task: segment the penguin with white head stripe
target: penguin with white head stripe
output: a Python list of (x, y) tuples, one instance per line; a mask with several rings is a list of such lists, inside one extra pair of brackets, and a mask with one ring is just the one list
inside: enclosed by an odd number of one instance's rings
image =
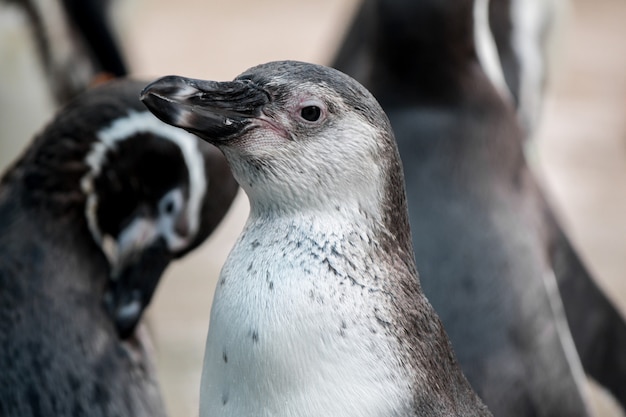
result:
[(141, 322), (142, 313), (149, 303), (161, 276), (168, 265), (203, 242), (218, 224), (230, 206), (238, 187), (221, 152), (191, 134), (163, 123), (148, 112), (138, 99), (143, 82), (119, 80), (88, 91), (63, 108), (4, 176), (0, 185), (0, 370), (0, 416), (50, 415), (65, 416), (165, 416), (165, 411), (159, 390), (149, 338)]

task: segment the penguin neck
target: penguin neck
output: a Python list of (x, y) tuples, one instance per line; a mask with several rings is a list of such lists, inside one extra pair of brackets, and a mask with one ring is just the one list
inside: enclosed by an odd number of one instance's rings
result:
[[(268, 224), (297, 225), (311, 225), (312, 229), (325, 233), (335, 234), (339, 233), (350, 234), (357, 230), (361, 230), (377, 240), (386, 251), (399, 252), (407, 256), (404, 262), (411, 263), (412, 249), (402, 168), (399, 155), (395, 146), (386, 150), (395, 153), (384, 177), (378, 186), (381, 189), (374, 193), (359, 193), (357, 189), (347, 190), (343, 193), (335, 195), (327, 189), (327, 193), (321, 192), (308, 192), (309, 196), (304, 198), (306, 204), (300, 205), (294, 202), (299, 198), (288, 192), (282, 194), (283, 201), (268, 200), (256, 191), (252, 192), (249, 187), (243, 187), (250, 199), (250, 212), (247, 224), (252, 226)], [(310, 197), (323, 195), (320, 199)]]
[(294, 231), (303, 237), (324, 236), (334, 236), (339, 238), (352, 233), (361, 233), (365, 235), (373, 235), (379, 220), (380, 214), (369, 213), (361, 208), (353, 207), (349, 204), (338, 205), (325, 209), (317, 208), (301, 209), (297, 210), (292, 208), (286, 210), (275, 207), (268, 208), (264, 206), (260, 207), (251, 201), (251, 209), (246, 225), (245, 231), (256, 233), (260, 230), (268, 229), (266, 233), (271, 229)]
[(407, 94), (413, 100), (416, 96), (426, 101), (446, 102), (455, 98), (459, 90), (465, 89), (479, 65), (477, 58), (474, 39), (473, 2), (469, 0), (442, 1), (438, 0), (421, 0), (398, 6), (396, 10), (391, 6), (386, 5), (379, 7), (375, 25), (374, 46), (371, 76), (376, 82), (368, 86), (383, 105), (387, 97), (394, 101), (401, 101)]

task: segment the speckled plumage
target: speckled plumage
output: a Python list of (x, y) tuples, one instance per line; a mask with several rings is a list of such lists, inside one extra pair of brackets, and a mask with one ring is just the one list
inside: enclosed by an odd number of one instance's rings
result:
[[(185, 197), (191, 188), (186, 161), (176, 143), (164, 139), (171, 131), (133, 131), (133, 135), (107, 148), (99, 165), (102, 171), (93, 174), (90, 188), (84, 188), (85, 179), (93, 168), (85, 160), (89, 152), (102, 143), (102, 132), (134, 112), (142, 112), (169, 129), (145, 111), (138, 98), (141, 82), (123, 80), (89, 91), (64, 107), (0, 181), (0, 414), (4, 417), (74, 416), (109, 417), (154, 417), (167, 415), (160, 394), (154, 366), (154, 354), (146, 328), (139, 320), (163, 271), (172, 260), (200, 244), (222, 218), (238, 188), (220, 152), (190, 135), (197, 147), (207, 180), (211, 180), (202, 201), (201, 223), (182, 248), (172, 252), (160, 238), (153, 242), (141, 234), (126, 235), (138, 251), (114, 268), (88, 223), (86, 202), (92, 194), (98, 197), (94, 224), (112, 243), (139, 215), (149, 219), (154, 206), (171, 187), (180, 187)], [(114, 307), (124, 306), (130, 298), (140, 308), (121, 318)]]
[[(160, 119), (191, 131), (218, 145), (229, 161), (235, 176), (251, 201), (251, 214), (222, 271), (213, 304), (202, 379), (200, 416), (427, 416), (490, 415), (460, 372), (443, 327), (420, 289), (411, 246), (401, 166), (389, 121), (370, 93), (352, 79), (330, 68), (290, 61), (264, 64), (250, 69), (228, 84), (168, 77), (156, 81), (144, 90), (143, 100)], [(255, 107), (241, 106), (241, 102), (251, 103), (251, 96), (257, 98)]]

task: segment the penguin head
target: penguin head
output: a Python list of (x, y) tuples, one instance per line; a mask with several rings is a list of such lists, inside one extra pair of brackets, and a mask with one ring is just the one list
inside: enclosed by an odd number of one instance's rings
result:
[(172, 76), (162, 78), (146, 87), (141, 100), (158, 116), (174, 125), (185, 128), (220, 147), (230, 162), (235, 176), (249, 197), (253, 216), (258, 211), (298, 211), (324, 209), (328, 206), (339, 205), (366, 207), (372, 218), (377, 217), (380, 211), (381, 183), (386, 176), (388, 161), (379, 155), (393, 155), (393, 136), (387, 119), (377, 102), (362, 86), (338, 71), (325, 67), (293, 61), (280, 61), (257, 66), (245, 72), (233, 81), (225, 82), (204, 81)]
[(85, 160), (90, 169), (81, 180), (81, 187), (85, 195), (85, 215), (90, 233), (105, 255), (110, 266), (109, 288), (105, 296), (105, 304), (122, 336), (127, 336), (132, 332), (143, 310), (148, 304), (160, 277), (169, 263), (196, 242), (201, 221), (200, 217), (207, 187), (207, 181), (203, 155), (195, 137), (161, 126), (149, 113), (131, 111), (96, 132), (97, 140), (93, 144)]
[(271, 216), (305, 212), (328, 213), (329, 206), (335, 208), (333, 219), (343, 216), (350, 222), (359, 222), (381, 231), (387, 245), (405, 248), (405, 253), (412, 253), (401, 163), (389, 120), (376, 100), (361, 84), (339, 71), (318, 65), (293, 61), (276, 61), (253, 67), (229, 82), (204, 81), (175, 76), (167, 76), (154, 81), (143, 90), (142, 99), (148, 108), (163, 121), (185, 129), (220, 147), (230, 162), (235, 176), (249, 197), (251, 216)]
[(104, 296), (104, 306), (112, 318), (121, 337), (130, 336), (151, 299), (160, 277), (171, 261), (187, 253), (205, 240), (225, 214), (237, 191), (237, 186), (222, 155), (217, 149), (185, 131), (165, 124), (148, 112), (139, 100), (139, 92), (145, 83), (120, 79), (88, 91), (65, 107), (37, 139), (25, 157), (24, 181), (32, 203), (58, 216), (72, 219), (68, 227), (78, 225), (84, 230), (87, 241), (95, 243), (108, 265), (108, 280)]
[(80, 186), (85, 196), (85, 214), (91, 234), (101, 247), (111, 266), (113, 279), (148, 246), (160, 241), (172, 257), (191, 245), (200, 227), (202, 206), (207, 187), (204, 158), (196, 138), (177, 129), (171, 129), (156, 120), (147, 112), (130, 111), (96, 132), (96, 138), (85, 158), (89, 171), (82, 177)]

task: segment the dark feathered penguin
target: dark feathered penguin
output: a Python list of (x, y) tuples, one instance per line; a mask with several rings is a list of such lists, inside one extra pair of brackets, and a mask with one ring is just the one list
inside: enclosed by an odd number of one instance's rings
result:
[[(622, 406), (626, 409), (626, 362), (624, 353), (626, 349), (626, 320), (598, 286), (567, 237), (551, 214), (547, 214), (547, 239), (550, 249), (550, 259), (557, 279), (569, 325), (585, 372), (612, 393)], [(497, 48), (504, 75), (525, 130), (524, 138), (530, 138), (538, 122), (550, 65), (549, 49), (559, 18), (563, 11), (563, 0), (536, 1), (510, 0), (491, 0), (489, 4), (489, 22)]]
[(238, 188), (220, 152), (188, 133), (164, 124), (148, 113), (138, 99), (143, 82), (117, 81), (85, 93), (62, 109), (0, 182), (0, 370), (0, 415), (5, 416), (161, 416), (165, 414), (145, 332), (137, 324), (164, 270), (171, 261), (197, 246), (210, 234), (226, 212)]
[(496, 91), (478, 60), (474, 40), (474, 2), (470, 0), (441, 1), (433, 0), (375, 0), (366, 2), (336, 60), (339, 70), (353, 71), (381, 102), (394, 128), (404, 166), (413, 243), (424, 292), (440, 315), (467, 377), (494, 415), (522, 416), (549, 415), (587, 416), (583, 373), (565, 318), (554, 274), (558, 271), (552, 260), (552, 220), (549, 210), (526, 164), (522, 148), (523, 133), (519, 127), (513, 107)]

